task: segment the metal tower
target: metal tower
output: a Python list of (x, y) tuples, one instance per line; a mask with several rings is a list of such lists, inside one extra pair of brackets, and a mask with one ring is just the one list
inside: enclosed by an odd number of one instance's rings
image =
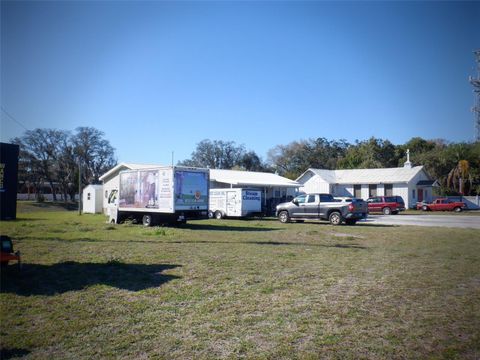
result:
[(474, 106), (472, 107), (472, 111), (474, 115), (475, 141), (480, 141), (480, 50), (474, 51), (477, 71), (476, 77), (469, 76), (469, 80), (473, 87), (474, 96), (475, 96), (474, 102)]

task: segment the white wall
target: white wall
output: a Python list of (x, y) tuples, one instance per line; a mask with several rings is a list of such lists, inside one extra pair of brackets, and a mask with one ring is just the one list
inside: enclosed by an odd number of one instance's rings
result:
[(305, 182), (304, 182), (302, 187), (300, 187), (299, 191), (307, 193), (330, 193), (331, 191), (330, 184), (329, 184), (321, 179), (318, 175), (314, 175)]

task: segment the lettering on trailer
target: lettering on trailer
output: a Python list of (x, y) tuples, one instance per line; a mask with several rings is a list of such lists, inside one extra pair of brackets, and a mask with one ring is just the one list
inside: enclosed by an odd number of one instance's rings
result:
[(243, 200), (260, 201), (261, 201), (261, 199), (260, 192), (256, 191), (245, 191), (245, 193), (242, 198)]
[(225, 195), (225, 191), (212, 191), (211, 194), (211, 196), (223, 196)]

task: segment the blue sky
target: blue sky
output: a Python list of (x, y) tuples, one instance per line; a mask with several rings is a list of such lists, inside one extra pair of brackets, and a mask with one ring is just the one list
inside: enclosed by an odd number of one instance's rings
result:
[[(473, 141), (473, 93), (467, 77), (475, 74), (473, 51), (480, 48), (480, 2), (254, 2), (130, 2), (126, 1), (56, 2), (15, 2), (1, 1), (1, 107), (28, 129), (39, 127), (72, 130), (79, 126), (93, 126), (103, 131), (114, 147), (119, 161), (169, 164), (174, 150), (175, 161), (187, 158), (202, 139), (231, 140), (255, 151), (265, 159), (268, 149), (300, 139), (323, 137), (331, 139), (363, 140), (373, 136), (401, 143), (415, 136), (461, 141)], [(25, 130), (1, 111), (1, 142), (21, 135)]]

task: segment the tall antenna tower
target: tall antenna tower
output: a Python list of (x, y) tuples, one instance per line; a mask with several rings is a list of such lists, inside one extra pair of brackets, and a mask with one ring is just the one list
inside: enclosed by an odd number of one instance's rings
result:
[(474, 106), (472, 107), (472, 111), (474, 115), (475, 141), (480, 141), (480, 49), (475, 51), (474, 52), (476, 64), (476, 77), (469, 76), (469, 80), (473, 87), (474, 96), (475, 96), (474, 102)]

